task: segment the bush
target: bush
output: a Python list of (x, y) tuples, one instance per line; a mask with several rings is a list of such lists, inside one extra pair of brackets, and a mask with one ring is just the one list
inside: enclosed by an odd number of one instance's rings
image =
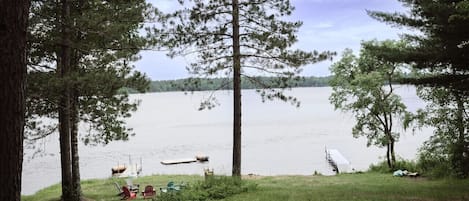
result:
[(397, 170), (406, 170), (410, 172), (421, 172), (421, 169), (416, 162), (409, 160), (401, 159), (397, 159), (399, 160), (396, 160), (395, 166), (393, 169), (389, 168), (387, 162), (385, 161), (379, 162), (379, 163), (375, 165), (375, 164), (370, 165), (369, 170), (370, 172), (389, 173), (393, 172)]
[(452, 176), (452, 170), (451, 163), (449, 159), (446, 155), (433, 152), (429, 152), (428, 150), (421, 150), (419, 155), (418, 166), (422, 171), (425, 175), (437, 178), (447, 177), (454, 176), (453, 174)]
[(253, 183), (244, 181), (240, 179), (226, 176), (211, 176), (213, 177), (208, 177), (205, 181), (199, 182), (192, 185), (188, 185), (181, 190), (176, 192), (163, 193), (158, 196), (157, 200), (162, 201), (184, 201), (188, 200), (193, 201), (197, 201), (212, 200), (223, 199), (230, 196), (241, 193), (255, 190), (257, 187), (257, 185)]

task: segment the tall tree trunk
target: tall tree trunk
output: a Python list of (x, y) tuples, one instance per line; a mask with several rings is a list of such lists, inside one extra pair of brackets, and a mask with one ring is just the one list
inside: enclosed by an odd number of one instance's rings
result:
[(26, 36), (30, 1), (28, 0), (0, 0), (0, 100), (0, 162), (0, 182), (2, 186), (0, 189), (0, 200), (17, 201), (21, 200), (21, 182), (23, 155), (24, 126), (26, 69)]
[(59, 124), (60, 146), (61, 155), (62, 185), (62, 200), (67, 201), (72, 200), (73, 196), (71, 157), (71, 147), (70, 124), (70, 89), (69, 78), (71, 59), (70, 37), (68, 23), (69, 25), (70, 8), (68, 0), (62, 0), (61, 15), (62, 40), (60, 58), (60, 63), (58, 71), (60, 77), (63, 82), (63, 88), (60, 99), (59, 108)]
[(464, 102), (461, 97), (461, 95), (457, 92), (453, 92), (455, 96), (457, 105), (456, 120), (457, 133), (456, 139), (457, 137), (457, 141), (454, 145), (452, 156), (453, 154), (453, 165), (457, 172), (459, 177), (464, 178), (469, 175), (469, 162), (468, 160), (469, 156), (466, 155), (468, 151), (467, 150), (465, 138), (465, 134), (464, 111)]
[[(71, 92), (70, 98), (71, 116), (71, 145), (72, 175), (73, 197), (73, 201), (80, 201), (82, 196), (80, 180), (79, 156), (78, 145), (78, 132), (79, 114), (78, 101), (79, 95), (77, 87), (76, 82), (73, 82), (70, 92)], [(76, 48), (73, 52), (73, 62), (71, 65), (71, 71), (72, 75), (77, 76), (79, 67), (79, 63), (81, 56), (80, 51)], [(81, 18), (82, 12), (83, 0), (78, 1), (77, 11)], [(76, 42), (80, 42), (82, 36), (79, 31), (75, 31), (75, 38)]]
[(233, 122), (233, 152), (232, 171), (232, 175), (236, 177), (241, 177), (241, 85), (241, 77), (240, 79), (241, 73), (240, 52), (239, 29), (239, 9), (238, 0), (232, 0), (232, 16), (233, 38), (233, 96), (234, 103)]
[(80, 201), (81, 199), (81, 194), (80, 173), (79, 164), (78, 141), (78, 109), (77, 105), (78, 99), (77, 94), (75, 89), (72, 89), (70, 108), (71, 106), (71, 145), (72, 175), (73, 197), (73, 201)]

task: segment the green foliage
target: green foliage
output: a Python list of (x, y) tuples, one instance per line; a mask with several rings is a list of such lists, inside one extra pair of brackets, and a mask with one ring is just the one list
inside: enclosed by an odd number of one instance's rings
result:
[[(108, 143), (113, 140), (125, 140), (132, 134), (131, 130), (125, 126), (123, 118), (129, 117), (132, 111), (136, 110), (139, 101), (129, 101), (127, 90), (121, 89), (129, 88), (140, 91), (145, 91), (150, 83), (143, 73), (138, 72), (128, 63), (139, 59), (137, 52), (146, 45), (146, 39), (138, 33), (150, 8), (143, 0), (129, 2), (125, 1), (82, 1), (74, 0), (69, 2), (71, 6), (70, 21), (61, 21), (60, 14), (60, 5), (53, 1), (32, 1), (29, 29), (28, 67), (29, 67), (27, 92), (27, 139), (33, 141), (51, 134), (57, 128), (56, 123), (45, 124), (41, 121), (45, 118), (56, 119), (59, 102), (64, 86), (71, 86), (78, 101), (78, 118), (89, 127), (89, 132), (81, 133), (84, 142), (88, 144)], [(71, 73), (61, 78), (57, 77), (59, 60), (61, 41), (61, 29), (65, 23), (70, 30), (70, 46), (72, 50)]]
[(446, 146), (438, 145), (435, 141), (433, 136), (429, 141), (425, 142), (423, 148), (422, 146), (419, 152), (418, 165), (424, 174), (436, 178), (456, 176), (454, 172), (452, 171), (451, 162), (447, 154), (449, 152), (445, 150)]
[[(148, 91), (151, 92), (181, 91), (201, 91), (218, 90), (216, 89), (224, 90), (228, 90), (232, 88), (231, 85), (225, 83), (231, 83), (232, 79), (217, 78), (205, 79), (189, 79), (172, 80), (164, 81), (152, 81), (150, 87)], [(291, 80), (288, 85), (295, 87), (323, 87), (329, 85), (329, 81), (331, 77), (305, 77), (296, 82)], [(257, 86), (253, 84), (245, 79), (241, 79), (241, 85), (242, 89), (256, 89)], [(266, 77), (259, 77), (255, 78), (265, 83), (272, 83), (271, 86), (275, 88), (280, 88), (280, 86), (276, 86), (272, 80), (276, 78)]]
[(404, 34), (402, 38), (408, 42), (407, 48), (399, 49), (376, 46), (372, 46), (368, 48), (376, 49), (385, 60), (410, 64), (413, 70), (419, 74), (419, 76), (406, 81), (416, 84), (434, 86), (440, 86), (457, 90), (461, 93), (469, 93), (469, 60), (466, 58), (469, 53), (469, 48), (467, 35), (469, 34), (467, 27), (469, 23), (469, 13), (467, 8), (468, 0), (442, 1), (434, 1), (426, 0), (422, 1), (406, 0), (399, 0), (405, 7), (409, 8), (410, 13), (390, 13), (375, 11), (369, 13), (370, 16), (380, 21), (405, 28), (409, 28), (418, 31), (411, 34)]
[(420, 174), (425, 174), (425, 173), (419, 163), (413, 161), (402, 159), (397, 159), (395, 163), (393, 169), (388, 166), (386, 161), (379, 162), (378, 164), (371, 164), (368, 171), (372, 172), (383, 173), (392, 173), (393, 171), (400, 170), (406, 170), (410, 172), (417, 172)]
[(455, 176), (464, 178), (469, 176), (469, 116), (466, 115), (469, 108), (468, 97), (443, 87), (426, 88), (422, 87), (418, 91), (419, 96), (429, 103), (424, 110), (420, 110), (418, 114), (418, 126), (431, 126), (435, 128), (434, 133), (420, 150), (419, 159), (422, 164), (425, 164), (424, 168), (433, 175), (438, 176)]
[(182, 201), (189, 200), (194, 201), (217, 200), (222, 199), (238, 194), (247, 192), (251, 192), (255, 191), (257, 186), (255, 183), (244, 181), (240, 179), (235, 177), (217, 176), (212, 176), (203, 181), (198, 182), (192, 185), (188, 185), (181, 190), (176, 192), (162, 193), (158, 196), (157, 200), (166, 201)]
[[(194, 78), (184, 80), (183, 88), (189, 90), (204, 90), (207, 84), (209, 90), (228, 89), (233, 89), (232, 79), (218, 79), (208, 80), (200, 78), (228, 77), (233, 75), (234, 47), (234, 41), (239, 41), (242, 83), (256, 89), (260, 89), (259, 94), (267, 99), (278, 98), (282, 100), (294, 102), (298, 100), (291, 98), (284, 98), (282, 89), (294, 86), (296, 80), (300, 80), (299, 74), (302, 70), (302, 66), (331, 58), (334, 53), (328, 52), (308, 52), (292, 49), (292, 45), (297, 41), (296, 31), (303, 25), (300, 21), (293, 22), (283, 21), (284, 17), (290, 15), (294, 10), (289, 1), (285, 0), (261, 1), (261, 0), (239, 2), (239, 22), (240, 32), (237, 38), (233, 32), (233, 7), (231, 1), (188, 1), (180, 0), (182, 9), (169, 14), (157, 12), (156, 17), (161, 24), (156, 27), (146, 30), (154, 37), (154, 41), (157, 46), (169, 50), (168, 55), (172, 57), (192, 55), (191, 63), (186, 67), (188, 71)], [(166, 85), (157, 90), (170, 90), (174, 88)], [(263, 77), (271, 77), (264, 80)]]
[[(402, 102), (400, 97), (394, 93), (394, 88), (392, 83), (399, 78), (403, 67), (395, 63), (381, 60), (375, 56), (373, 52), (363, 47), (358, 58), (349, 50), (345, 50), (342, 59), (332, 65), (331, 69), (333, 76), (330, 82), (333, 91), (329, 99), (336, 109), (352, 112), (356, 118), (356, 123), (352, 131), (354, 137), (364, 136), (368, 139), (367, 146), (373, 145), (387, 148), (387, 158), (388, 164), (391, 168), (395, 161), (394, 150), (394, 144), (399, 138), (399, 133), (394, 131), (396, 126), (410, 114), (406, 111), (406, 107)], [(362, 46), (379, 44), (383, 46), (394, 47), (402, 46), (401, 42), (387, 41), (381, 42), (371, 41), (369, 42), (364, 42)]]
[(429, 125), (435, 128), (434, 136), (426, 142), (421, 151), (420, 158), (423, 164), (427, 164), (427, 171), (432, 172), (436, 175), (455, 175), (464, 178), (469, 176), (469, 118), (467, 114), (469, 95), (469, 61), (466, 57), (469, 53), (468, 37), (469, 31), (466, 26), (469, 22), (468, 0), (446, 1), (425, 1), (399, 0), (409, 9), (410, 13), (398, 13), (372, 12), (368, 13), (375, 19), (398, 26), (418, 30), (417, 34), (407, 34), (402, 37), (408, 44), (402, 48), (391, 48), (378, 45), (370, 45), (366, 48), (373, 51), (383, 60), (409, 64), (412, 68), (413, 77), (402, 81), (420, 85), (419, 96), (428, 102), (426, 109), (419, 112), (415, 117), (418, 121), (419, 126)]

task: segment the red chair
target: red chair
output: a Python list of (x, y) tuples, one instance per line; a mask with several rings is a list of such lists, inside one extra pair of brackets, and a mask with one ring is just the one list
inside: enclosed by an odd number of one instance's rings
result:
[(126, 186), (123, 186), (122, 189), (123, 192), (123, 196), (121, 200), (130, 200), (135, 199), (137, 198), (137, 194), (135, 192), (131, 192)]
[(156, 195), (156, 191), (154, 190), (153, 186), (149, 185), (147, 185), (142, 193), (142, 197), (143, 195), (144, 199), (149, 198), (151, 198)]

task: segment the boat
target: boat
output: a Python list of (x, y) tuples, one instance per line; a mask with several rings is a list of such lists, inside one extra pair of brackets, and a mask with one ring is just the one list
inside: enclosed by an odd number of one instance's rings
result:
[(116, 166), (115, 166), (111, 168), (113, 176), (115, 174), (116, 174), (124, 172), (127, 168), (125, 165), (118, 165)]
[(205, 155), (198, 155), (195, 157), (197, 161), (202, 162), (207, 162), (209, 159), (209, 157)]
[(125, 164), (123, 165), (118, 165), (111, 168), (112, 173), (112, 177), (138, 177), (139, 175), (142, 171), (142, 161), (140, 158), (140, 164), (135, 163), (135, 164), (132, 165), (131, 159), (129, 155), (129, 164), (131, 164), (131, 165), (127, 166)]

